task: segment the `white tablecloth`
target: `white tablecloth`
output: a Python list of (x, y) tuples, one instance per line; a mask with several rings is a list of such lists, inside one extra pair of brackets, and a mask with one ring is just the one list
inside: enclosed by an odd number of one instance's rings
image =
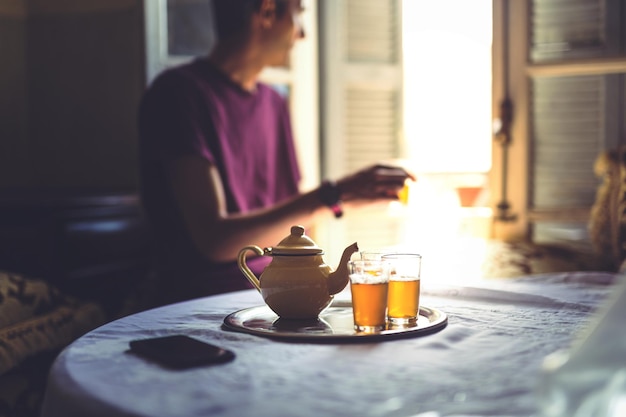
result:
[[(42, 417), (193, 416), (271, 417), (348, 416), (531, 416), (537, 413), (536, 389), (542, 360), (549, 353), (568, 347), (574, 335), (586, 325), (589, 317), (610, 292), (616, 276), (605, 273), (570, 273), (526, 277), (516, 280), (488, 281), (472, 287), (427, 287), (423, 289), (422, 304), (448, 313), (448, 326), (438, 333), (418, 337), (373, 343), (341, 344), (291, 343), (221, 329), (225, 315), (237, 310), (262, 304), (261, 296), (253, 290), (205, 298), (144, 312), (115, 321), (90, 332), (67, 348), (57, 359), (51, 371), (43, 408)], [(236, 359), (230, 363), (181, 371), (167, 370), (127, 353), (129, 340), (178, 333), (190, 335), (235, 351)]]

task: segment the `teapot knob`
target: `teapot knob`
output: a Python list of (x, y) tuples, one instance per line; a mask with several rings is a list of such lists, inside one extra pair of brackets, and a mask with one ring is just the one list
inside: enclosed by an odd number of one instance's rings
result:
[(291, 235), (301, 237), (299, 236), (303, 236), (305, 231), (304, 227), (300, 225), (295, 225), (291, 227)]

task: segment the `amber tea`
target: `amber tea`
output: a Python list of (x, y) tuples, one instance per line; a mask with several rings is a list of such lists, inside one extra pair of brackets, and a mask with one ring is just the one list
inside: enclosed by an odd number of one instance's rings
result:
[(382, 259), (390, 263), (391, 273), (388, 292), (388, 319), (391, 324), (398, 325), (413, 325), (417, 323), (419, 312), (420, 288), (421, 258), (420, 254), (398, 253), (383, 255)]
[(384, 328), (386, 321), (386, 308), (388, 296), (388, 283), (368, 284), (360, 284), (351, 284), (351, 288), (354, 318), (355, 323), (361, 328)]
[(355, 328), (358, 331), (369, 332), (376, 332), (384, 329), (386, 324), (386, 312), (388, 295), (389, 267), (387, 263), (378, 260), (356, 260), (349, 263), (353, 313)]
[(388, 295), (388, 315), (391, 321), (397, 321), (416, 322), (419, 312), (420, 286), (420, 279), (401, 280), (393, 276), (389, 282)]

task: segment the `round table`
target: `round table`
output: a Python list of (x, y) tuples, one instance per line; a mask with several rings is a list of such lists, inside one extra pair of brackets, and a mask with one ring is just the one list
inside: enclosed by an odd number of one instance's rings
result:
[[(545, 355), (568, 346), (573, 336), (610, 291), (614, 275), (601, 273), (572, 273), (528, 277), (504, 281), (491, 281), (471, 287), (427, 287), (423, 289), (422, 304), (445, 312), (448, 316), (448, 326), (433, 334), (399, 339), (354, 343), (319, 343), (304, 341), (284, 341), (225, 329), (222, 325), (225, 317), (235, 311), (263, 304), (261, 296), (253, 290), (208, 297), (149, 310), (111, 322), (81, 337), (62, 352), (51, 369), (41, 417), (202, 416), (263, 417), (364, 416), (529, 416), (537, 412), (535, 387), (541, 375), (540, 366)], [(169, 370), (127, 352), (131, 340), (173, 334), (185, 334), (231, 350), (237, 355), (233, 362), (184, 370)]]

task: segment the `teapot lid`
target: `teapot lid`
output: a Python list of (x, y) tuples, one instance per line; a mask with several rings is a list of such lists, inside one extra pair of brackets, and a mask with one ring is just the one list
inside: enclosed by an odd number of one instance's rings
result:
[(271, 253), (274, 255), (311, 255), (322, 254), (323, 250), (317, 246), (315, 242), (305, 234), (304, 226), (296, 225), (291, 227), (291, 234), (285, 238), (276, 246), (271, 249)]

